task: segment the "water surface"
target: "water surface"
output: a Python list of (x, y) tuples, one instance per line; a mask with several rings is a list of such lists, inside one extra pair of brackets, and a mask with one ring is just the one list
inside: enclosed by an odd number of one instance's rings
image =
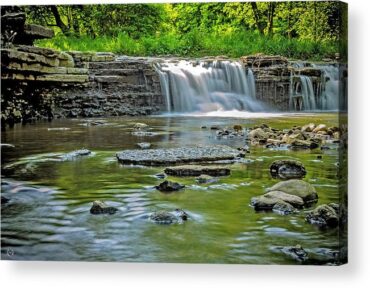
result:
[[(136, 148), (137, 142), (150, 142), (153, 148), (188, 146), (198, 144), (223, 144), (241, 148), (245, 143), (245, 137), (229, 139), (218, 139), (210, 129), (200, 129), (201, 126), (219, 125), (223, 127), (238, 124), (248, 127), (263, 123), (282, 129), (311, 122), (338, 126), (337, 113), (279, 115), (269, 118), (262, 117), (238, 118), (205, 115), (168, 117), (169, 116), (138, 118), (106, 118), (107, 124), (99, 126), (85, 126), (85, 119), (68, 119), (43, 122), (25, 126), (19, 125), (2, 133), (2, 143), (12, 143), (16, 148), (2, 147), (2, 195), (10, 199), (8, 204), (2, 205), (1, 236), (1, 254), (3, 259), (28, 260), (67, 260), (145, 262), (224, 263), (276, 264), (297, 264), (294, 260), (280, 253), (277, 247), (300, 244), (314, 257), (321, 259), (324, 251), (338, 250), (338, 230), (320, 230), (304, 221), (304, 210), (295, 215), (285, 216), (272, 213), (257, 213), (249, 206), (250, 198), (262, 194), (266, 189), (279, 181), (270, 177), (269, 164), (276, 159), (293, 158), (302, 161), (308, 173), (304, 179), (314, 185), (319, 195), (319, 204), (339, 201), (337, 170), (338, 154), (336, 150), (278, 151), (253, 146), (244, 163), (230, 165), (232, 176), (220, 178), (219, 182), (199, 186), (193, 177), (185, 178), (167, 177), (186, 185), (186, 189), (176, 193), (164, 194), (154, 189), (160, 182), (154, 175), (163, 171), (164, 167), (152, 168), (120, 165), (115, 158), (115, 153), (122, 150)], [(170, 209), (182, 208), (190, 214), (190, 220), (183, 224), (158, 225), (148, 221), (148, 214), (159, 209)], [(89, 210), (94, 200), (102, 200), (120, 210), (114, 215), (90, 215)], [(91, 149), (93, 155), (72, 161), (56, 161), (56, 156), (81, 148)], [(131, 135), (131, 129), (135, 122), (143, 122), (150, 126), (154, 136), (140, 137)], [(68, 128), (61, 131), (54, 128)]]

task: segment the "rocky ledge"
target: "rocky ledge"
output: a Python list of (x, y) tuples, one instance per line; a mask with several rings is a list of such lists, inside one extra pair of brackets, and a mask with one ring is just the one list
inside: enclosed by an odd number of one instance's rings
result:
[(156, 149), (140, 150), (136, 149), (132, 150), (127, 150), (117, 153), (116, 156), (119, 162), (123, 164), (130, 164), (150, 166), (154, 166), (171, 165), (189, 163), (213, 162), (225, 160), (235, 160), (240, 156), (240, 151), (223, 145), (216, 145), (212, 146), (201, 146), (187, 147), (164, 149)]

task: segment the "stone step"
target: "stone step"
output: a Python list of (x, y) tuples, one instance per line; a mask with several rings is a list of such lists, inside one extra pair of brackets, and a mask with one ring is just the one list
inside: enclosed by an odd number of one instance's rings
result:
[(27, 52), (19, 51), (12, 49), (1, 49), (1, 50), (2, 63), (16, 62), (35, 63), (39, 63), (48, 66), (54, 67), (59, 66), (60, 62), (61, 61), (57, 58), (52, 58), (46, 57), (42, 55)]
[(38, 63), (32, 64), (23, 63), (11, 62), (6, 68), (6, 70), (16, 71), (20, 73), (24, 73), (24, 71), (31, 72), (32, 72), (36, 74), (88, 74), (88, 69), (81, 68), (67, 67), (55, 67), (45, 66)]
[(88, 82), (89, 80), (88, 75), (84, 75), (64, 74), (54, 74), (32, 75), (27, 75), (19, 73), (2, 73), (1, 75), (1, 79), (4, 80), (16, 80), (37, 81), (44, 81), (65, 83), (70, 82), (81, 83)]
[(143, 62), (129, 61), (114, 61), (112, 62), (92, 62), (88, 63), (88, 68), (91, 69), (137, 69), (135, 70), (146, 69), (151, 68), (151, 65), (147, 63)]
[(128, 83), (137, 86), (139, 86), (135, 84), (144, 84), (144, 79), (141, 78), (144, 78), (140, 75), (123, 76), (111, 75), (106, 75), (100, 76), (92, 75), (91, 74), (90, 79), (95, 81), (99, 83)]
[(140, 70), (136, 69), (91, 69), (89, 70), (90, 74), (97, 76), (127, 76), (138, 75), (142, 75), (142, 73)]

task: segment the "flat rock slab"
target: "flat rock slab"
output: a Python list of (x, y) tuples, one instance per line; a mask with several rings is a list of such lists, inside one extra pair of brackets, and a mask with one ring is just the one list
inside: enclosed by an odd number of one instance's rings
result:
[(218, 166), (210, 166), (188, 165), (183, 165), (181, 166), (177, 166), (166, 168), (164, 172), (168, 175), (179, 176), (199, 176), (203, 174), (204, 175), (215, 176), (225, 176), (230, 175), (230, 169), (226, 167)]
[(117, 153), (116, 156), (119, 162), (123, 164), (132, 164), (150, 166), (155, 166), (170, 165), (190, 163), (212, 162), (224, 160), (236, 160), (240, 153), (239, 151), (230, 147), (222, 145), (214, 145), (212, 146), (201, 146), (187, 147), (163, 149), (153, 149), (141, 150), (137, 149), (133, 150), (127, 150)]

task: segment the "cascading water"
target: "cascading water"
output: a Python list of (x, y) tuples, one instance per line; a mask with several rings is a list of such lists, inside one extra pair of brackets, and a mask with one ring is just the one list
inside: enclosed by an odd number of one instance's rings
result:
[(305, 110), (314, 110), (317, 108), (316, 105), (315, 95), (312, 82), (310, 77), (306, 76), (300, 75), (301, 85), (301, 91), (303, 99), (303, 104), (305, 108)]
[(168, 112), (194, 112), (227, 111), (232, 110), (261, 111), (265, 111), (266, 107), (255, 98), (255, 82), (253, 72), (249, 69), (247, 74), (240, 62), (235, 62), (223, 60), (192, 62), (182, 60), (177, 62), (166, 62), (158, 63), (156, 68), (160, 79), (162, 93), (165, 99)]
[(339, 68), (334, 65), (315, 65), (315, 67), (323, 71), (323, 82), (324, 84), (322, 88), (321, 95), (321, 101), (320, 105), (323, 110), (339, 110), (340, 91), (339, 87), (340, 83), (339, 78)]
[[(303, 110), (307, 111), (314, 110), (336, 110), (340, 109), (342, 96), (340, 93), (339, 69), (337, 65), (323, 64), (310, 64), (307, 66), (301, 63), (295, 62), (291, 66), (298, 69), (296, 73), (291, 72), (291, 86), (289, 104), (291, 110)], [(313, 80), (311, 76), (300, 75), (300, 69), (305, 67), (312, 67), (322, 71), (321, 81), (316, 81), (313, 85)], [(296, 81), (293, 81), (294, 78), (299, 78), (298, 85)], [(300, 96), (302, 100), (302, 104), (297, 100)]]

